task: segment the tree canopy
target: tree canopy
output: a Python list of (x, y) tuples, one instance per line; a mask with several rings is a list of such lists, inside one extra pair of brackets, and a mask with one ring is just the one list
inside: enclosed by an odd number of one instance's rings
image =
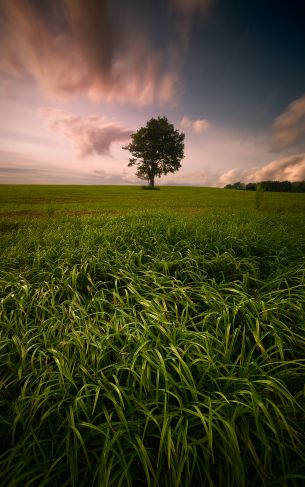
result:
[(179, 170), (181, 166), (181, 161), (184, 157), (184, 142), (185, 134), (175, 129), (165, 116), (162, 117), (152, 118), (147, 122), (146, 126), (141, 128), (136, 132), (131, 135), (131, 141), (128, 145), (123, 147), (123, 149), (129, 150), (132, 156), (129, 160), (128, 166), (137, 165), (137, 170), (136, 175), (141, 179), (148, 181), (151, 188), (154, 188), (155, 177), (159, 177), (163, 174), (173, 173)]

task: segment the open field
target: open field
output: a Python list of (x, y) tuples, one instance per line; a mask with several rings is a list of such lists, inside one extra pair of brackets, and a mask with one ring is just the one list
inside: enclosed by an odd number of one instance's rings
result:
[[(40, 216), (52, 214), (58, 216), (71, 213), (94, 213), (98, 215), (108, 213), (115, 214), (141, 212), (148, 210), (173, 212), (179, 215), (183, 213), (201, 213), (201, 211), (222, 209), (229, 210), (250, 210), (255, 209), (255, 192), (227, 190), (214, 188), (186, 187), (164, 187), (159, 191), (144, 191), (137, 186), (42, 186), (2, 185), (0, 193), (0, 216), (24, 216), (33, 214)], [(304, 194), (264, 193), (263, 210), (275, 212), (305, 212), (305, 201)]]
[(301, 486), (305, 481), (305, 194), (264, 193), (261, 209), (255, 209), (255, 193), (207, 188), (185, 188), (165, 187), (158, 191), (143, 191), (139, 187), (21, 186), (0, 186), (1, 263), (0, 422), (2, 440), (0, 448), (0, 484), (7, 486), (182, 486), (238, 487), (249, 486)]

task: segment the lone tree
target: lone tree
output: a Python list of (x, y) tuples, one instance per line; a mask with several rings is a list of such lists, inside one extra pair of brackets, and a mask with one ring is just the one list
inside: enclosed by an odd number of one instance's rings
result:
[(146, 126), (141, 128), (136, 132), (131, 135), (132, 142), (122, 148), (130, 151), (133, 157), (129, 159), (129, 166), (138, 165), (136, 174), (138, 178), (148, 181), (150, 188), (154, 188), (155, 176), (159, 177), (163, 174), (173, 173), (179, 170), (181, 166), (180, 162), (184, 157), (184, 142), (185, 134), (175, 130), (174, 126), (169, 123), (168, 119), (165, 117), (152, 118), (147, 122)]

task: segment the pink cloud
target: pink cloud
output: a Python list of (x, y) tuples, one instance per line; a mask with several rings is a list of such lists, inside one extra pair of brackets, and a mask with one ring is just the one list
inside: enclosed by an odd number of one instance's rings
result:
[(281, 181), (285, 180), (296, 181), (305, 180), (305, 154), (298, 154), (285, 157), (271, 162), (249, 175), (250, 180), (255, 182), (265, 180), (277, 180)]
[(33, 3), (22, 0), (10, 0), (0, 5), (1, 59), (1, 71), (12, 77), (32, 77), (43, 91), (55, 96), (64, 98), (84, 94), (95, 100), (113, 100), (133, 102), (141, 105), (150, 104), (156, 101), (163, 102), (171, 102), (175, 95), (179, 72), (179, 67), (174, 52), (169, 49), (155, 49), (144, 29), (137, 22), (133, 22), (127, 9), (123, 29), (118, 30), (117, 21), (112, 10), (112, 3), (108, 0), (96, 0), (89, 3), (79, 0), (45, 1), (42, 9)]
[(296, 154), (272, 161), (259, 168), (240, 169), (236, 168), (230, 170), (223, 174), (219, 178), (219, 185), (225, 185), (239, 181), (244, 182), (257, 182), (267, 180), (275, 180), (282, 181), (286, 180), (293, 181), (298, 181), (305, 180), (305, 154)]
[(181, 121), (180, 123), (181, 127), (186, 128), (191, 128), (194, 132), (199, 133), (201, 133), (210, 127), (210, 123), (205, 119), (202, 119), (194, 120), (187, 116), (184, 116)]
[(173, 69), (172, 71), (164, 76), (160, 84), (159, 95), (160, 98), (163, 102), (168, 103), (172, 101), (175, 102), (178, 94), (177, 92), (178, 90), (177, 88), (179, 84), (179, 79), (177, 71)]
[(303, 96), (291, 103), (283, 113), (277, 117), (273, 125), (273, 133), (272, 144), (275, 151), (283, 150), (293, 146), (304, 140), (305, 136), (305, 94)]
[(72, 141), (75, 148), (77, 157), (83, 159), (94, 154), (103, 155), (110, 153), (111, 144), (118, 141), (125, 141), (129, 139), (131, 131), (121, 127), (120, 125), (111, 122), (107, 122), (102, 118), (97, 116), (93, 116), (85, 118), (74, 116), (63, 110), (46, 107), (40, 109), (39, 113), (48, 121), (49, 130), (61, 134)]
[(220, 186), (224, 186), (227, 184), (233, 183), (239, 181), (242, 173), (242, 171), (237, 168), (234, 168), (222, 174), (219, 178), (219, 184)]
[(204, 131), (208, 128), (209, 128), (210, 124), (207, 120), (203, 119), (201, 119), (193, 122), (193, 129), (196, 133), (200, 133)]

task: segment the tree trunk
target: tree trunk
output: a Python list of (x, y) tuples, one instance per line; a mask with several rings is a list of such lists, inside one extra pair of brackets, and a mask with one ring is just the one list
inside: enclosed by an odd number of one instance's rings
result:
[(150, 188), (154, 188), (154, 176), (151, 176), (149, 180), (149, 186)]

